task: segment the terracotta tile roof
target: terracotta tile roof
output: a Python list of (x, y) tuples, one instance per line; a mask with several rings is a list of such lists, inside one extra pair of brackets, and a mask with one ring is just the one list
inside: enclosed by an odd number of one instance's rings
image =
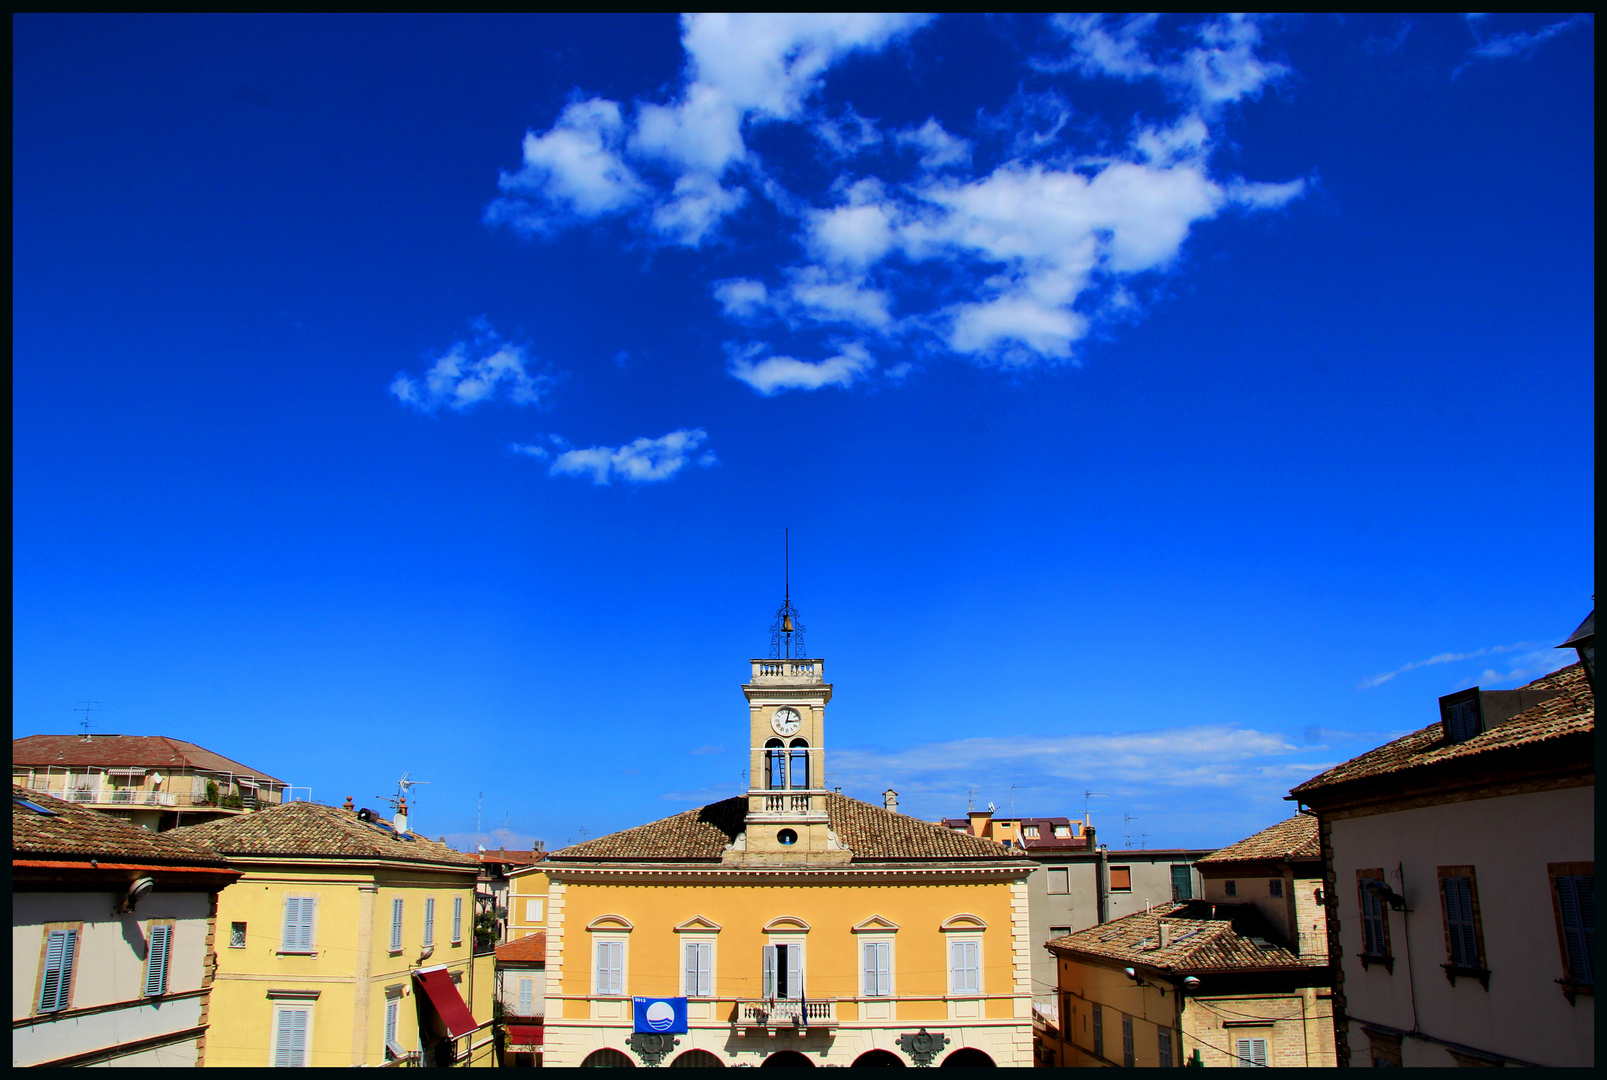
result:
[(179, 836), (232, 856), (266, 855), (321, 856), (356, 860), (379, 858), (477, 869), (479, 864), (473, 855), (458, 852), (441, 843), (408, 832), (401, 840), (387, 824), (362, 822), (354, 812), (307, 802), (295, 802), (239, 816), (175, 829), (166, 835)]
[(1439, 721), (1334, 767), (1291, 789), (1291, 795), (1300, 796), (1359, 780), (1377, 779), (1416, 769), (1537, 744), (1575, 734), (1594, 733), (1594, 697), (1581, 664), (1575, 663), (1527, 685), (1524, 689), (1560, 689), (1561, 693), (1462, 743), (1448, 743)]
[[(829, 827), (852, 852), (854, 861), (929, 859), (941, 860), (1020, 857), (1021, 852), (1004, 849), (1001, 845), (834, 793), (825, 795)], [(744, 830), (748, 806), (747, 796), (737, 796), (645, 825), (589, 840), (552, 853), (549, 859), (620, 860), (716, 861)]]
[(546, 931), (540, 931), (517, 940), (496, 947), (495, 954), (497, 963), (544, 963), (546, 954)]
[(1321, 860), (1321, 853), (1317, 819), (1309, 814), (1298, 814), (1196, 861), (1198, 866), (1208, 866), (1212, 864), (1264, 860)]
[(478, 851), (475, 856), (482, 863), (491, 863), (521, 866), (532, 865), (546, 858), (546, 851), (525, 851), (502, 849)]
[[(1193, 900), (1168, 903), (1046, 942), (1047, 949), (1071, 959), (1087, 957), (1179, 973), (1274, 971), (1300, 971), (1326, 966), (1319, 958), (1303, 958), (1288, 949), (1264, 917), (1250, 904), (1214, 904)], [(1167, 922), (1168, 946), (1160, 948), (1160, 920)]]
[[(13, 785), (12, 831), (13, 858), (47, 859), (54, 856), (69, 859), (89, 858), (131, 860), (215, 867), (226, 865), (220, 854), (172, 833), (153, 833), (107, 814)], [(38, 813), (17, 802), (18, 798), (55, 812), (49, 815)]]
[(227, 773), (283, 784), (282, 780), (193, 744), (164, 736), (136, 736), (97, 734), (88, 741), (76, 735), (35, 735), (13, 740), (13, 765), (35, 766), (122, 767), (177, 770), (188, 769)]

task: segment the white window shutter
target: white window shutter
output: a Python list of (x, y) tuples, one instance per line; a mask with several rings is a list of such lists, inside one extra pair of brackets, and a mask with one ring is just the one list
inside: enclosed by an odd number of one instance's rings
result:
[(763, 997), (773, 999), (776, 995), (777, 967), (777, 947), (773, 945), (764, 945), (763, 950)]
[(393, 951), (399, 951), (402, 947), (403, 899), (399, 897), (393, 899), (392, 912), (391, 943), (389, 948)]
[(875, 954), (876, 943), (867, 942), (863, 944), (864, 991), (867, 996), (879, 996), (881, 992), (877, 979), (878, 967)]
[(787, 996), (791, 999), (801, 999), (803, 995), (803, 972), (802, 968), (803, 952), (802, 947), (798, 945), (788, 945), (786, 949), (787, 971)]
[(306, 1009), (289, 1010), (291, 1017), (291, 1046), (292, 1064), (296, 1067), (303, 1067), (307, 1064), (306, 1053), (306, 1043), (310, 1010)]
[(287, 896), (284, 901), (284, 909), (281, 947), (282, 951), (294, 951), (297, 947), (299, 919), (299, 898)]
[(529, 1016), (533, 1011), (533, 979), (527, 978), (521, 978), (518, 982), (518, 1007), (520, 1015)]
[(434, 944), (435, 897), (427, 897), (425, 901), (425, 916), (423, 944), (429, 946)]
[(452, 941), (457, 942), (462, 941), (462, 923), (463, 897), (454, 897), (453, 910), (453, 920)]
[(279, 1009), (276, 1019), (275, 1056), (274, 1065), (281, 1068), (293, 1066), (292, 1053), (292, 1039), (293, 1009)]
[(700, 944), (699, 955), (699, 996), (713, 996), (712, 964), (713, 948), (712, 943), (706, 942)]
[(171, 940), (173, 930), (172, 926), (160, 925), (151, 928), (149, 937), (147, 963), (147, 971), (144, 994), (148, 997), (160, 996), (166, 993), (166, 978)]

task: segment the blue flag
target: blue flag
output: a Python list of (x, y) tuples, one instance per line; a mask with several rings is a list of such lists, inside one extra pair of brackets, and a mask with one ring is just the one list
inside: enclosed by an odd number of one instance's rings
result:
[(687, 1013), (687, 1001), (686, 997), (662, 998), (634, 997), (633, 1001), (634, 1009), (634, 1032), (648, 1034), (683, 1034), (688, 1032)]

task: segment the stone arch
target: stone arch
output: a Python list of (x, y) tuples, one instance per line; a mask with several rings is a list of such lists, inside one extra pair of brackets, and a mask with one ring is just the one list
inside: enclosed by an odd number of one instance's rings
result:
[(990, 1056), (979, 1049), (968, 1047), (962, 1047), (951, 1052), (941, 1063), (942, 1067), (994, 1067), (997, 1065)]
[(716, 1055), (710, 1051), (699, 1049), (691, 1049), (680, 1054), (670, 1063), (671, 1067), (724, 1067), (725, 1063)]
[(873, 1049), (862, 1054), (851, 1063), (852, 1067), (906, 1067), (905, 1061), (896, 1054), (884, 1049)]
[(793, 1050), (780, 1050), (771, 1054), (761, 1063), (761, 1067), (814, 1067), (814, 1062), (801, 1052)]
[(581, 1062), (581, 1067), (635, 1067), (635, 1063), (622, 1051), (611, 1048), (605, 1048), (594, 1051)]

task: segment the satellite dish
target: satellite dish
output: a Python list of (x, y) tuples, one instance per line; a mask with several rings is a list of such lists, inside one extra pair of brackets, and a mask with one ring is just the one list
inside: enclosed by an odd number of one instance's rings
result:
[(131, 905), (137, 902), (153, 890), (156, 883), (154, 879), (147, 876), (136, 880), (128, 887), (128, 897)]

